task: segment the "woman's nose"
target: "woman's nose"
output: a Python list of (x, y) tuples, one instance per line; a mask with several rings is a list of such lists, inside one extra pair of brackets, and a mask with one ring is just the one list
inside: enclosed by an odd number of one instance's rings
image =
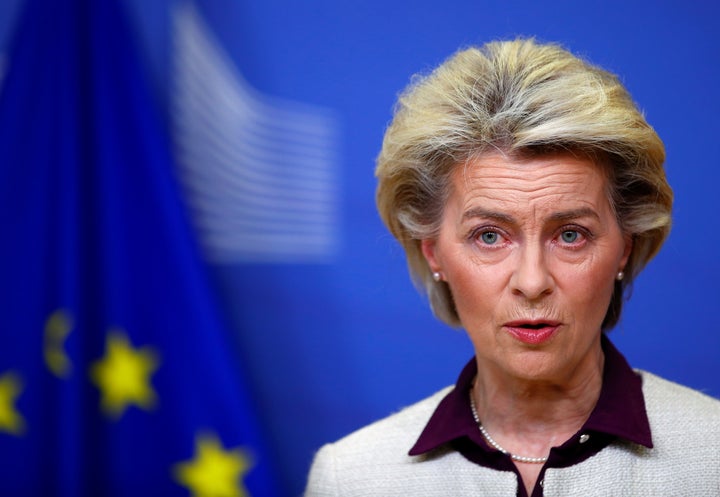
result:
[(555, 283), (547, 264), (546, 257), (543, 247), (538, 244), (520, 248), (518, 253), (515, 267), (510, 282), (512, 292), (517, 295), (521, 295), (530, 300), (535, 300), (551, 293), (554, 289)]

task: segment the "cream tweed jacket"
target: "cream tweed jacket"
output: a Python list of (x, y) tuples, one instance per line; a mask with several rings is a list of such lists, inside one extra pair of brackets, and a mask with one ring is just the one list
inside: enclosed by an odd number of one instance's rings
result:
[[(654, 448), (650, 449), (624, 441), (617, 441), (587, 460), (567, 468), (548, 468), (543, 481), (544, 497), (656, 497), (661, 496), (720, 497), (720, 401), (646, 372), (640, 372), (643, 379), (643, 392), (652, 433)], [(514, 473), (498, 471), (476, 465), (451, 449), (440, 449), (418, 457), (407, 455), (438, 404), (452, 387), (449, 387), (393, 415), (359, 430), (335, 443), (326, 445), (319, 450), (313, 463), (305, 493), (306, 497), (341, 496), (345, 497), (440, 496), (516, 496), (518, 482)]]

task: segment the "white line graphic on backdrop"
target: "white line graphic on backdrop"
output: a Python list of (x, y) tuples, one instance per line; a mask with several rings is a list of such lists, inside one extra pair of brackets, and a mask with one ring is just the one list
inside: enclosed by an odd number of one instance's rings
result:
[(339, 246), (337, 158), (337, 118), (326, 109), (263, 95), (248, 84), (190, 3), (186, 2), (174, 15), (175, 88), (172, 95), (173, 119), (173, 135), (181, 178), (206, 257), (212, 262), (279, 262), (283, 263), (332, 262)]

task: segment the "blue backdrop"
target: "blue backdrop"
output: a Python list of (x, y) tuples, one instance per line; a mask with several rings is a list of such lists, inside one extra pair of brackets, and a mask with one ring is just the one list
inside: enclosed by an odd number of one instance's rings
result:
[[(232, 328), (233, 351), (260, 417), (261, 429), (285, 495), (300, 495), (313, 453), (318, 447), (453, 382), (473, 350), (463, 333), (434, 322), (426, 303), (409, 282), (402, 252), (380, 222), (374, 208), (374, 161), (397, 94), (413, 73), (428, 71), (461, 46), (521, 35), (560, 43), (619, 75), (666, 143), (668, 176), (676, 196), (673, 232), (663, 250), (638, 279), (621, 323), (610, 336), (634, 365), (720, 397), (720, 377), (714, 372), (720, 352), (720, 337), (713, 315), (717, 312), (720, 234), (717, 186), (720, 176), (720, 113), (717, 21), (720, 11), (718, 3), (669, 1), (537, 2), (531, 0), (434, 2), (429, 0), (360, 2), (265, 0), (124, 0), (152, 93), (171, 143), (177, 173), (218, 299)], [(7, 48), (22, 0), (7, 0), (0, 5), (0, 50)]]

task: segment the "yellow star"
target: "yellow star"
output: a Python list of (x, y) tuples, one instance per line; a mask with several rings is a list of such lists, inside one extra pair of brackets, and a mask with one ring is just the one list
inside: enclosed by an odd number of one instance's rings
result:
[(44, 344), (43, 349), (45, 362), (49, 370), (58, 377), (64, 379), (69, 378), (72, 370), (72, 363), (65, 351), (63, 345), (73, 328), (73, 322), (72, 317), (69, 312), (63, 309), (58, 309), (50, 315), (46, 321), (44, 333)]
[(124, 333), (120, 330), (111, 330), (107, 336), (105, 357), (92, 365), (90, 371), (91, 378), (101, 391), (101, 406), (106, 413), (115, 419), (119, 419), (131, 403), (146, 410), (152, 409), (156, 405), (157, 398), (150, 382), (150, 375), (154, 373), (158, 367), (159, 360), (151, 348), (147, 347), (133, 349)]
[(215, 436), (201, 435), (196, 440), (195, 456), (192, 461), (176, 464), (174, 468), (175, 479), (182, 485), (190, 489), (195, 497), (247, 497), (249, 494), (242, 483), (242, 479), (252, 466), (251, 456), (245, 451), (237, 448), (225, 452)]
[(15, 401), (19, 395), (22, 389), (22, 383), (20, 377), (16, 374), (12, 372), (7, 372), (0, 377), (0, 430), (15, 435), (21, 435), (25, 429), (25, 423), (23, 418), (15, 407)]

